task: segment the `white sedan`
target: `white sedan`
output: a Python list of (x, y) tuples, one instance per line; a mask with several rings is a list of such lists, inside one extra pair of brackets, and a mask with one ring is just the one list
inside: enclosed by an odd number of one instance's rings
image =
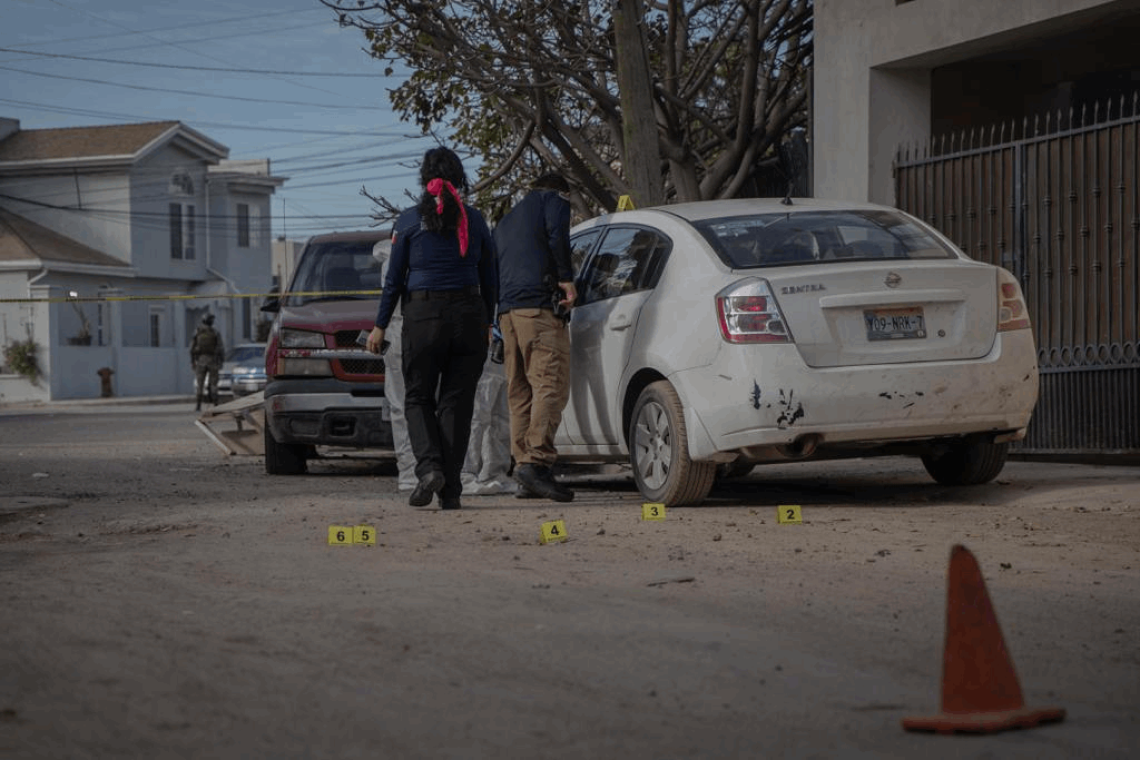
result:
[(555, 440), (562, 460), (570, 462), (628, 461), (644, 498), (671, 505), (701, 503), (718, 474), (748, 472), (755, 464), (817, 458), (903, 454), (918, 455), (933, 478), (943, 484), (968, 485), (991, 481), (1004, 466), (1010, 442), (1023, 438), (1038, 396), (1037, 354), (1020, 285), (1009, 271), (971, 259), (922, 221), (889, 207), (805, 199), (753, 199), (691, 203), (614, 213), (579, 224), (571, 231), (580, 297), (571, 319), (571, 395)]

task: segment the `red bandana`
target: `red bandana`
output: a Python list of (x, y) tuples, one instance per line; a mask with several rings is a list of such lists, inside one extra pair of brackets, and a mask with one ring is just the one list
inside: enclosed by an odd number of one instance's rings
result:
[(440, 178), (434, 178), (428, 182), (426, 190), (436, 198), (437, 213), (442, 215), (444, 206), (443, 191), (445, 187), (455, 199), (458, 205), (460, 213), (460, 223), (457, 230), (461, 256), (465, 256), (468, 248), (468, 226), (465, 208), (459, 194), (454, 186), (449, 182)]

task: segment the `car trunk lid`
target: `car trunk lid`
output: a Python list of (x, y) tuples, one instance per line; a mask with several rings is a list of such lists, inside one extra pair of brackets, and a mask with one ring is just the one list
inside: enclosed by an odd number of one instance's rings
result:
[(958, 259), (947, 261), (871, 262), (819, 265), (790, 269), (768, 277), (794, 342), (806, 364), (813, 367), (833, 367), (912, 362), (976, 359), (987, 355), (995, 342), (997, 319), (997, 283), (992, 267)]

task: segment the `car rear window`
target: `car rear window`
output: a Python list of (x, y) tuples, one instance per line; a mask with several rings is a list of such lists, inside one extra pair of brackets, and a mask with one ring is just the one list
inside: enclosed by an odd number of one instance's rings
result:
[[(292, 307), (316, 300), (374, 299), (382, 287), (381, 262), (373, 256), (374, 241), (363, 240), (314, 243), (306, 247), (293, 279), (286, 302)], [(367, 294), (359, 291), (372, 291)]]
[(239, 346), (231, 351), (230, 355), (227, 357), (227, 361), (238, 363), (248, 361), (260, 359), (264, 356), (264, 346)]
[(726, 265), (737, 269), (846, 260), (853, 261), (877, 261), (888, 259), (947, 258), (957, 256), (954, 251), (923, 226), (907, 216), (887, 210), (851, 210), (764, 214), (693, 221), (695, 227), (713, 247)]

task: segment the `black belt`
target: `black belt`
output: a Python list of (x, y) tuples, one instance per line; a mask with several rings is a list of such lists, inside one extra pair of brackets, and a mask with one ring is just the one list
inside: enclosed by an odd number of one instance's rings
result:
[(480, 287), (476, 285), (457, 289), (435, 290), (424, 290), (410, 291), (407, 298), (412, 301), (423, 300), (434, 300), (453, 299), (470, 296), (478, 296), (481, 292)]

